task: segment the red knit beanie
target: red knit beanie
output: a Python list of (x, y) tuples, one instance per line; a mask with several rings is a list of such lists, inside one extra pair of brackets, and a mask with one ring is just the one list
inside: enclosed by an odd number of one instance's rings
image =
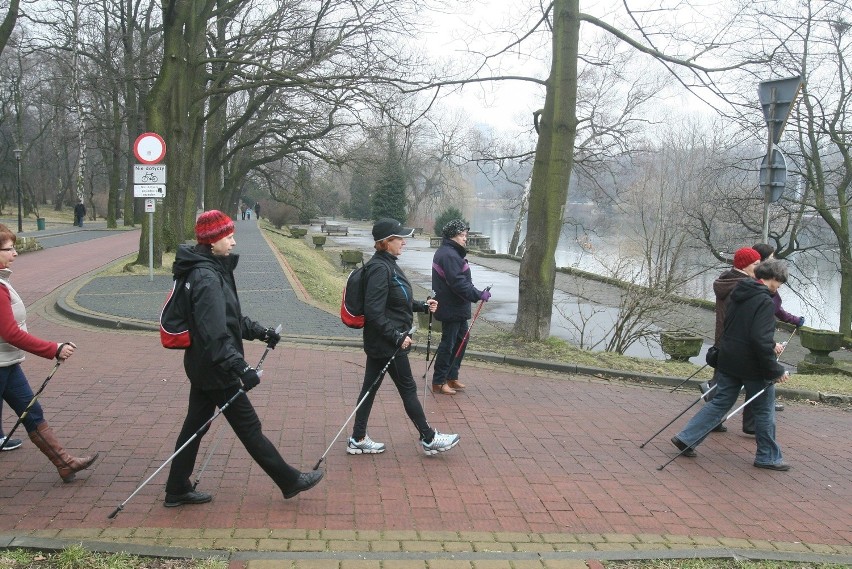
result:
[(741, 270), (757, 261), (760, 261), (761, 257), (759, 253), (752, 248), (745, 247), (747, 248), (742, 248), (736, 251), (734, 257), (734, 267)]
[(234, 223), (230, 217), (218, 210), (211, 210), (203, 213), (199, 216), (196, 222), (195, 229), (196, 239), (199, 244), (212, 244), (234, 233)]

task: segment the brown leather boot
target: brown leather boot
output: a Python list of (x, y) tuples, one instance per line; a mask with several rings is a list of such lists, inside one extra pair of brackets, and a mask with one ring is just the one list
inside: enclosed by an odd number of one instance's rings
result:
[(432, 392), (435, 393), (447, 394), (451, 395), (456, 394), (456, 391), (448, 386), (447, 384), (441, 384), (437, 385), (433, 384), (432, 387)]
[(54, 433), (45, 421), (38, 425), (36, 430), (29, 433), (29, 437), (38, 448), (56, 467), (63, 482), (71, 482), (75, 477), (75, 473), (91, 466), (98, 457), (99, 453), (81, 458), (71, 456), (58, 441)]
[(447, 385), (451, 388), (457, 390), (461, 390), (465, 388), (466, 386), (458, 381), (457, 379), (450, 379), (447, 381)]

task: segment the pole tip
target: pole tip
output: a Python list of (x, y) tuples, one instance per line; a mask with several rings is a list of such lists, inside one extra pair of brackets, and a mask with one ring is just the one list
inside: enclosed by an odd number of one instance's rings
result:
[(123, 507), (124, 506), (120, 505), (110, 514), (109, 513), (108, 519), (114, 519), (117, 515), (123, 508)]

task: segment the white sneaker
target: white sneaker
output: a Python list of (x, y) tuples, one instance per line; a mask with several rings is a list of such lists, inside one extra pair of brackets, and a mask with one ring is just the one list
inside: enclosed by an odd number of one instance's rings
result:
[[(4, 451), (10, 451), (18, 448), (22, 446), (22, 439), (9, 439), (8, 443), (1, 449)], [(0, 436), (0, 447), (6, 440), (6, 436)]]
[(385, 451), (385, 444), (371, 440), (369, 436), (365, 436), (363, 440), (357, 441), (350, 437), (347, 447), (347, 453), (352, 455), (359, 454), (378, 454)]
[(442, 434), (437, 431), (436, 430), (433, 439), (429, 444), (422, 440), (421, 441), (424, 451), (428, 455), (434, 455), (440, 452), (445, 452), (457, 445), (460, 439), (459, 434)]

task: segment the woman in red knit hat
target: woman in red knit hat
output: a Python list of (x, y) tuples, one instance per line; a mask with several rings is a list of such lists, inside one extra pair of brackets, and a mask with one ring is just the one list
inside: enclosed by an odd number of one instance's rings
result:
[[(263, 340), (273, 349), (280, 339), (280, 335), (242, 315), (233, 273), (240, 257), (230, 252), (235, 245), (233, 220), (221, 211), (212, 210), (202, 214), (197, 220), (195, 231), (198, 244), (194, 246), (181, 246), (176, 255), (173, 272), (176, 279), (185, 279), (191, 306), (189, 325), (192, 344), (184, 353), (184, 369), (190, 381), (189, 403), (187, 415), (175, 446), (176, 450), (194, 435), (213, 414), (216, 407), (221, 407), (242, 389), (247, 392), (260, 383), (259, 373), (244, 360), (243, 340)], [(323, 477), (323, 471), (301, 472), (286, 463), (272, 443), (262, 434), (260, 421), (246, 393), (233, 401), (224, 411), (225, 417), (250, 455), (280, 488), (285, 500), (316, 485)], [(166, 486), (165, 507), (205, 503), (212, 500), (212, 494), (194, 490), (190, 478), (203, 434), (195, 439), (173, 460)]]

